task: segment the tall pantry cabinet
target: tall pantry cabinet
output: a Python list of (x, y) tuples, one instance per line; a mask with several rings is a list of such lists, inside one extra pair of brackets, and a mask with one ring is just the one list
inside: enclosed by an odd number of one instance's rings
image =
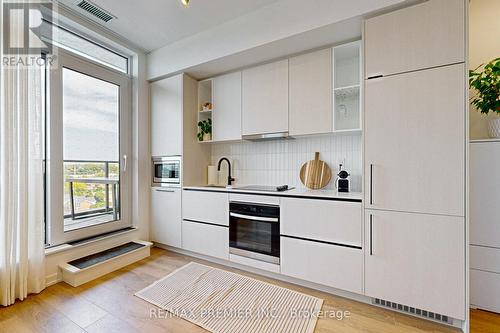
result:
[(364, 162), (365, 242), (365, 292), (368, 296), (463, 320), (466, 312), (465, 280), (466, 164), (466, 135), (465, 0), (431, 0), (366, 20), (364, 28), (365, 76)]
[(151, 217), (150, 232), (151, 240), (158, 243), (179, 248), (182, 246), (182, 219), (181, 215), (182, 203), (182, 193), (181, 186), (187, 186), (206, 182), (206, 174), (205, 169), (199, 166), (209, 165), (210, 157), (210, 148), (199, 144), (196, 139), (197, 127), (197, 81), (185, 74), (180, 74), (166, 78), (150, 83), (151, 129), (151, 145), (152, 157), (179, 156), (181, 160), (181, 184), (177, 187), (151, 187)]

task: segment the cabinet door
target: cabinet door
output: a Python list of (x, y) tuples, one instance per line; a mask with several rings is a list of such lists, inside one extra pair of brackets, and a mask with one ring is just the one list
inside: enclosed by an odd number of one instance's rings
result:
[(182, 211), (184, 220), (188, 220), (228, 226), (229, 224), (229, 206), (228, 193), (211, 191), (183, 190), (183, 203)]
[(271, 133), (284, 132), (288, 132), (288, 60), (280, 61), (244, 70), (242, 73), (242, 134), (247, 135)]
[(152, 241), (171, 246), (181, 248), (181, 188), (152, 188), (151, 217), (150, 237)]
[(289, 198), (281, 197), (280, 214), (280, 226), (282, 235), (309, 239), (341, 244), (362, 247), (362, 207), (361, 202), (347, 202), (328, 200), (320, 200), (296, 198)]
[(497, 273), (481, 270), (471, 269), (470, 274), (470, 306), (494, 312), (500, 312), (500, 297), (497, 296), (500, 294), (500, 283), (499, 274)]
[(290, 99), (289, 118), (289, 129), (290, 135), (294, 135), (313, 134), (331, 132), (333, 129), (332, 113), (333, 115), (332, 102), (333, 89), (332, 78), (332, 49), (327, 49), (294, 57), (289, 59), (289, 89)]
[(370, 210), (366, 210), (365, 219), (365, 292), (367, 296), (378, 298), (460, 319), (465, 319), (465, 222), (463, 217), (457, 217)]
[(470, 244), (500, 248), (500, 206), (498, 202), (500, 195), (500, 174), (496, 171), (500, 169), (500, 142), (475, 142), (470, 144)]
[(431, 0), (419, 4), (365, 20), (365, 77), (370, 77), (378, 75), (386, 75), (456, 63), (465, 62), (465, 8), (466, 0)]
[(229, 227), (211, 225), (188, 221), (182, 221), (182, 245), (183, 249), (205, 255), (227, 260), (229, 259)]
[(464, 216), (465, 148), (465, 79), (464, 64), (456, 65), (414, 72), (366, 81), (365, 101), (365, 207), (402, 211)]
[(357, 293), (362, 293), (362, 284), (363, 254), (362, 250), (346, 247), (285, 237), (281, 237), (281, 272), (282, 274), (332, 287)]
[(152, 156), (182, 155), (182, 142), (183, 100), (182, 91), (183, 79), (182, 75), (173, 77), (154, 82), (150, 84), (151, 118), (151, 152)]
[(241, 72), (236, 72), (214, 78), (212, 82), (213, 88), (213, 99), (214, 111), (212, 112), (213, 122), (213, 141), (237, 140), (241, 139)]

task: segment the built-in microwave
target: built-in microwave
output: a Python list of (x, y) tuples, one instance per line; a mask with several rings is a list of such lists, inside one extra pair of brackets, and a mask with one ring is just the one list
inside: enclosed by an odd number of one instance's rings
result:
[(152, 160), (152, 186), (181, 187), (181, 170), (182, 160), (181, 156), (166, 156), (164, 157), (153, 157)]

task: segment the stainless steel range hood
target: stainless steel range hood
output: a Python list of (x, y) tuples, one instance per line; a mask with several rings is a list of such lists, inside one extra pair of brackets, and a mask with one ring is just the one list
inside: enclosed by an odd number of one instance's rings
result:
[(250, 135), (244, 135), (242, 136), (243, 140), (254, 141), (264, 141), (268, 140), (287, 139), (294, 139), (293, 137), (289, 136), (289, 132), (279, 132), (275, 133), (256, 134)]

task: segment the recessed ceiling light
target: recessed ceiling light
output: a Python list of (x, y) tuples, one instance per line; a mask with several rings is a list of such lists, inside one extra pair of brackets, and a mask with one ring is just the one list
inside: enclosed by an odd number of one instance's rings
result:
[(189, 1), (191, 0), (181, 0), (181, 2), (186, 8), (189, 4)]

